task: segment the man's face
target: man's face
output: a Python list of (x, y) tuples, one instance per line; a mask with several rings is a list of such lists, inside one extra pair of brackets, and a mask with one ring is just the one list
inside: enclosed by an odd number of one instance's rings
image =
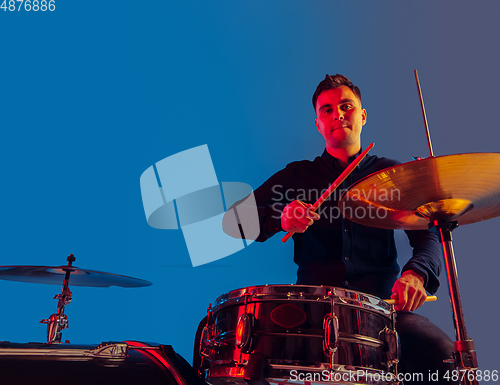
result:
[(355, 152), (359, 151), (360, 147), (360, 135), (362, 130), (362, 126), (366, 123), (366, 110), (362, 109), (360, 101), (348, 86), (342, 86), (321, 92), (317, 100), (316, 107), (316, 116), (315, 123), (319, 131), (325, 140), (327, 148), (342, 148), (355, 150)]

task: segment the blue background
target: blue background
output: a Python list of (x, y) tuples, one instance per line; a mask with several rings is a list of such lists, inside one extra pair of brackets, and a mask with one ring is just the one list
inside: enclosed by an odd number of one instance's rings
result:
[[(323, 151), (324, 143), (315, 127), (311, 95), (326, 73), (347, 75), (361, 88), (368, 119), (363, 132), (363, 144), (376, 143), (372, 153), (410, 162), (412, 156), (429, 156), (413, 73), (415, 67), (419, 72), (435, 155), (499, 151), (498, 108), (500, 78), (498, 46), (500, 4), (495, 1), (294, 1), (98, 1), (56, 0), (55, 12), (0, 11), (0, 105), (1, 223), (0, 264), (62, 265), (73, 252), (78, 267), (133, 276), (152, 281), (154, 286), (139, 289), (71, 287), (75, 298), (66, 309), (71, 326), (62, 336), (74, 343), (99, 343), (103, 341), (132, 339), (170, 344), (190, 362), (195, 330), (209, 303), (225, 292), (248, 285), (294, 283), (296, 275), (291, 242), (283, 246), (278, 236), (208, 265), (192, 268), (181, 230), (156, 230), (147, 225), (140, 195), (139, 176), (159, 159), (207, 143), (219, 181), (246, 182), (255, 188), (291, 160), (312, 159)], [(498, 284), (497, 219), (458, 228), (453, 235), (468, 333), (475, 340), (481, 369), (498, 370)], [(0, 339), (14, 342), (45, 341), (45, 327), (37, 322), (56, 311), (58, 286), (0, 281)], [(420, 310), (455, 339), (446, 285), (443, 279), (438, 302), (424, 305)], [(403, 232), (397, 235), (402, 262), (410, 252)]]

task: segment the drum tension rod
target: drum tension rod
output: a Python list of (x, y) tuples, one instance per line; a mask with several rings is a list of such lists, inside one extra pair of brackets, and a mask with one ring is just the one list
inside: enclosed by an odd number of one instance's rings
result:
[(334, 309), (335, 301), (333, 300), (337, 297), (333, 288), (328, 293), (328, 297), (330, 297), (331, 310), (330, 313), (325, 316), (323, 323), (324, 339), (323, 344), (324, 342), (325, 353), (330, 355), (330, 370), (332, 370), (334, 366), (334, 358), (338, 347), (339, 331), (339, 323), (338, 319), (335, 314)]

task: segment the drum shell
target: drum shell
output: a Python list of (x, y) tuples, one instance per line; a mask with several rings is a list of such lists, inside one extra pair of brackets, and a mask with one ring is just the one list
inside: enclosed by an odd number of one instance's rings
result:
[[(217, 377), (241, 376), (252, 355), (261, 355), (267, 358), (267, 367), (301, 367), (305, 369), (319, 370), (338, 365), (355, 370), (360, 368), (378, 371), (388, 371), (386, 345), (384, 341), (383, 331), (393, 329), (392, 313), (390, 306), (376, 297), (362, 293), (335, 288), (302, 286), (296, 285), (266, 285), (237, 290), (226, 294), (218, 298), (211, 314), (212, 336), (216, 342), (215, 347), (210, 350), (209, 365), (207, 372), (208, 382)], [(339, 322), (339, 337), (335, 354), (331, 355), (324, 345), (324, 318), (332, 312), (330, 291), (334, 290), (334, 302), (333, 313)], [(236, 346), (236, 332), (238, 320), (244, 314), (251, 314), (253, 322), (249, 347), (242, 350)], [(276, 311), (295, 313), (294, 319), (285, 319), (286, 322), (277, 322)]]
[[(135, 344), (138, 348), (129, 347), (125, 357), (119, 359), (106, 357), (86, 357), (78, 352), (90, 351), (99, 345), (48, 344), (38, 343), (28, 343), (24, 344), (3, 342), (0, 345), (0, 376), (2, 384), (37, 384), (57, 385), (70, 384), (78, 385), (131, 384), (196, 385), (204, 383), (197, 377), (193, 368), (168, 345), (151, 346), (141, 343)], [(142, 345), (143, 349), (138, 347)]]

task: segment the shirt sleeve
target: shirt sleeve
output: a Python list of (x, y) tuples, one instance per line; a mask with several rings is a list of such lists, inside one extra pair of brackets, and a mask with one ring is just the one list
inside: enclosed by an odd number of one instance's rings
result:
[[(281, 223), (281, 215), (285, 206), (292, 201), (288, 195), (287, 190), (294, 173), (293, 166), (289, 165), (273, 175), (259, 187), (254, 191), (255, 203), (257, 207), (259, 225), (258, 236), (254, 239), (258, 242), (263, 242), (282, 230)], [(228, 214), (234, 207), (237, 211), (239, 206), (247, 198), (244, 198), (233, 205), (228, 209)], [(226, 229), (230, 227), (226, 225), (225, 232), (234, 237), (238, 237), (238, 232), (230, 232)], [(224, 221), (228, 222), (225, 214)]]
[(285, 206), (291, 202), (287, 197), (287, 183), (292, 179), (292, 171), (290, 165), (272, 176), (259, 187), (254, 192), (258, 213), (260, 232), (256, 241), (263, 242), (282, 230), (281, 223), (281, 215)]
[(427, 292), (434, 294), (437, 290), (439, 286), (439, 282), (438, 277), (442, 268), (442, 251), (437, 234), (428, 230), (405, 230), (409, 240), (410, 244), (413, 248), (413, 255), (403, 268), (402, 273), (408, 270), (412, 270), (420, 274), (424, 279), (424, 286)]

